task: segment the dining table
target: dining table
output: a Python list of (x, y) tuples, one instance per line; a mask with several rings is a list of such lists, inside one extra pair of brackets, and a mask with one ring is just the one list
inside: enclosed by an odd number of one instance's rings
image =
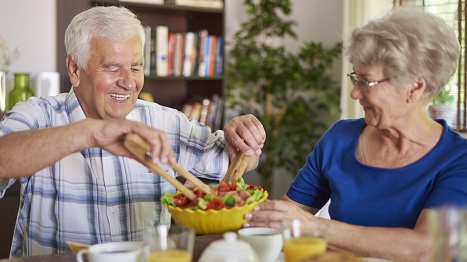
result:
[[(0, 262), (77, 262), (76, 255), (71, 252), (66, 252), (55, 254), (35, 256), (19, 258), (1, 259)], [(218, 240), (223, 238), (223, 234), (211, 234), (207, 235), (196, 235), (195, 240), (193, 251), (193, 262), (197, 262), (205, 249), (212, 241)]]

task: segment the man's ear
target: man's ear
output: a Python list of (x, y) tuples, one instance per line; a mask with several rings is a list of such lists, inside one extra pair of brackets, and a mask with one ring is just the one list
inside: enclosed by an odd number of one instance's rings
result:
[(66, 58), (66, 65), (70, 81), (73, 87), (75, 87), (79, 86), (80, 78), (80, 70), (78, 66), (74, 61), (71, 56), (72, 55), (67, 55)]
[(423, 77), (417, 77), (411, 84), (410, 88), (407, 91), (407, 102), (410, 103), (412, 102), (421, 100), (423, 97), (424, 92), (426, 88), (426, 83)]

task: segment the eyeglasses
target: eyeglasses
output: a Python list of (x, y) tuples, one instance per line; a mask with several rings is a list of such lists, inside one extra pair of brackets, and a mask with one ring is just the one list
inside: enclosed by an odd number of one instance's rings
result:
[(370, 82), (363, 79), (361, 79), (357, 78), (357, 76), (355, 72), (351, 72), (353, 73), (347, 74), (353, 86), (354, 84), (354, 87), (357, 83), (357, 86), (367, 91), (372, 87), (377, 85), (383, 82), (389, 81), (389, 78), (378, 81), (376, 81)]

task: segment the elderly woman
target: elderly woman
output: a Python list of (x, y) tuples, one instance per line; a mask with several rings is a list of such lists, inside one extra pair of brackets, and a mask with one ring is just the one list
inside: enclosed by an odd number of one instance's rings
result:
[[(449, 127), (444, 120), (433, 120), (427, 115), (426, 106), (436, 96), (454, 73), (461, 48), (452, 29), (439, 18), (421, 11), (400, 9), (380, 19), (354, 30), (346, 47), (346, 53), (355, 70), (348, 75), (353, 86), (350, 96), (361, 104), (365, 113), (364, 119), (344, 120), (338, 121), (318, 142), (282, 200), (267, 201), (247, 215), (246, 227), (262, 226), (279, 227), (281, 221), (299, 218), (312, 227), (327, 227), (327, 240), (329, 246), (347, 250), (363, 256), (379, 257), (399, 261), (426, 261), (430, 259), (432, 248), (428, 217), (443, 205), (467, 206), (467, 141)], [(331, 202), (329, 209), (331, 220), (313, 216), (330, 198)]]

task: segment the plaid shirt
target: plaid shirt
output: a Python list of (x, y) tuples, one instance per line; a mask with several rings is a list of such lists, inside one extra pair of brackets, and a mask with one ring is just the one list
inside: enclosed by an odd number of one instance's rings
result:
[[(149, 171), (145, 166), (130, 158), (115, 156), (108, 152), (99, 148), (90, 148), (65, 157), (51, 166), (39, 171), (30, 177), (20, 178), (21, 190), (20, 207), (11, 250), (11, 257), (40, 255), (68, 251), (66, 241), (72, 241), (90, 244), (119, 241), (141, 241), (144, 229), (158, 224), (170, 223), (170, 214), (160, 201), (160, 197), (167, 191), (175, 192), (175, 188), (165, 180)], [(197, 176), (218, 180), (222, 177), (228, 167), (228, 157), (222, 131), (211, 133), (210, 129), (186, 118), (182, 113), (173, 109), (138, 100), (132, 112), (126, 118), (143, 122), (166, 133), (174, 151), (179, 164)], [(45, 128), (70, 124), (86, 119), (72, 88), (71, 91), (54, 97), (31, 98), (25, 103), (18, 103), (13, 110), (7, 113), (0, 124), (0, 135), (22, 130)], [(7, 188), (14, 183), (15, 179), (10, 179), (5, 186), (0, 183), (0, 197)], [(163, 167), (172, 175), (176, 175), (171, 168)]]

